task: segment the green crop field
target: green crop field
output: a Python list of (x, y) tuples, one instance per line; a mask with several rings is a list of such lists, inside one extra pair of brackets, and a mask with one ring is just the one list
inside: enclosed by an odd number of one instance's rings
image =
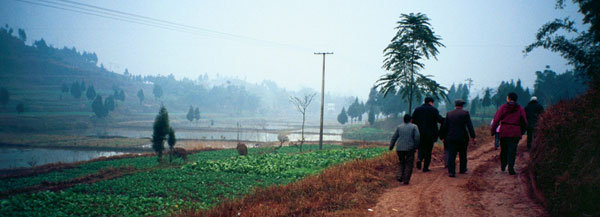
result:
[(137, 172), (112, 179), (106, 179), (89, 184), (78, 184), (57, 192), (45, 191), (12, 195), (1, 201), (0, 216), (156, 216), (166, 215), (181, 209), (204, 209), (209, 208), (225, 200), (239, 197), (249, 193), (254, 189), (274, 185), (281, 185), (296, 181), (309, 175), (316, 174), (328, 167), (351, 160), (371, 158), (382, 154), (386, 148), (357, 148), (326, 145), (322, 151), (316, 145), (307, 145), (304, 153), (298, 153), (297, 147), (285, 147), (272, 154), (268, 148), (249, 149), (249, 156), (238, 156), (236, 150), (221, 150), (200, 152), (189, 156), (187, 162), (178, 159), (175, 163), (158, 165), (155, 157), (140, 157), (88, 163), (77, 167), (33, 176), (0, 180), (0, 190), (4, 191), (32, 186), (45, 182), (67, 181), (79, 177), (96, 173), (106, 168), (133, 167)]

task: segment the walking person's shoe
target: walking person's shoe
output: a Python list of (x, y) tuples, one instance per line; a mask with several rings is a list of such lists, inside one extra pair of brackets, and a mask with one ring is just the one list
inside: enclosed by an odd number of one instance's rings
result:
[(403, 179), (401, 178), (397, 178), (398, 183), (399, 182), (403, 182)]
[(424, 167), (423, 172), (427, 172), (431, 171), (429, 168), (425, 168)]
[(402, 183), (405, 185), (408, 185), (409, 183), (410, 182), (406, 181)]
[(463, 170), (462, 170), (458, 173), (463, 174), (464, 174), (469, 170), (467, 169)]
[(504, 171), (506, 170), (506, 166), (501, 166), (501, 171), (505, 172)]
[(451, 174), (450, 172), (449, 177), (455, 177), (456, 175), (452, 173)]
[(421, 169), (421, 161), (420, 160), (416, 162), (416, 167), (417, 169)]
[(513, 170), (515, 169), (510, 169), (509, 167), (509, 173), (510, 175), (514, 175), (517, 173)]

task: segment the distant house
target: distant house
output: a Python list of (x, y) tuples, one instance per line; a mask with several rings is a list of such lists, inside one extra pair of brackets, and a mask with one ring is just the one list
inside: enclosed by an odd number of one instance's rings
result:
[(336, 111), (335, 108), (335, 104), (333, 103), (327, 103), (327, 111), (331, 111), (335, 112)]

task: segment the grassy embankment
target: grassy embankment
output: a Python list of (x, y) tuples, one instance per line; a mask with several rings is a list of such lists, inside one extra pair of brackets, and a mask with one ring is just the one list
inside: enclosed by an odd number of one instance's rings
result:
[[(6, 216), (85, 215), (125, 215), (129, 216), (152, 215), (163, 215), (184, 210), (196, 211), (212, 207), (224, 201), (239, 197), (268, 186), (287, 184), (318, 173), (327, 167), (355, 159), (363, 159), (375, 157), (384, 152), (385, 148), (356, 148), (336, 146), (325, 146), (325, 150), (316, 152), (317, 146), (312, 145), (304, 147), (311, 152), (299, 153), (296, 147), (285, 147), (279, 150), (277, 154), (268, 153), (270, 149), (250, 149), (250, 155), (246, 157), (239, 157), (235, 150), (221, 150), (200, 152), (190, 155), (187, 162), (177, 161), (177, 163), (157, 166), (156, 158), (149, 156), (92, 162), (69, 168), (22, 177), (1, 178), (0, 183), (5, 199), (1, 201), (0, 215)], [(55, 191), (43, 191), (32, 193), (24, 193), (8, 194), (31, 186), (53, 186)], [(118, 174), (103, 178), (100, 174), (106, 174), (107, 169)], [(65, 188), (60, 188), (61, 184), (69, 186)], [(82, 183), (73, 183), (73, 179)]]
[(549, 108), (542, 114), (538, 124), (538, 134), (532, 146), (530, 166), (533, 178), (544, 197), (540, 199), (545, 203), (549, 213), (554, 216), (600, 216), (600, 207), (597, 203), (600, 199), (600, 106), (600, 93), (591, 87), (587, 93), (575, 99), (560, 102)]

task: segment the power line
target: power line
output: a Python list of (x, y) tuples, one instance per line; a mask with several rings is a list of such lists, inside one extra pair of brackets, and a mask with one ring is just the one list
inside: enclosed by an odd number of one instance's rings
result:
[(175, 31), (187, 33), (191, 33), (192, 32), (188, 32), (177, 29), (151, 24), (135, 21), (120, 18), (116, 17), (107, 16), (100, 14), (95, 14), (97, 13), (83, 11), (56, 6), (46, 4), (42, 3), (33, 2), (25, 0), (14, 0), (30, 4), (35, 5), (52, 8), (62, 10), (79, 13), (88, 15), (101, 17), (109, 19), (117, 20), (125, 22), (133, 23), (154, 27), (161, 28), (163, 29)]
[(80, 3), (68, 0), (56, 0), (62, 2), (57, 2), (45, 0), (37, 0), (37, 2), (33, 2), (33, 0), (14, 0), (24, 3), (46, 7), (73, 12), (110, 19), (153, 27), (168, 30), (197, 35), (199, 33), (209, 33), (215, 35), (225, 36), (218, 39), (227, 39), (231, 40), (236, 39), (240, 39), (248, 41), (258, 42), (265, 44), (280, 46), (304, 50), (308, 50), (308, 48), (294, 45), (281, 43), (273, 41), (254, 38), (246, 36), (234, 34), (212, 30), (184, 24), (169, 21), (141, 15), (101, 7), (83, 3)]

